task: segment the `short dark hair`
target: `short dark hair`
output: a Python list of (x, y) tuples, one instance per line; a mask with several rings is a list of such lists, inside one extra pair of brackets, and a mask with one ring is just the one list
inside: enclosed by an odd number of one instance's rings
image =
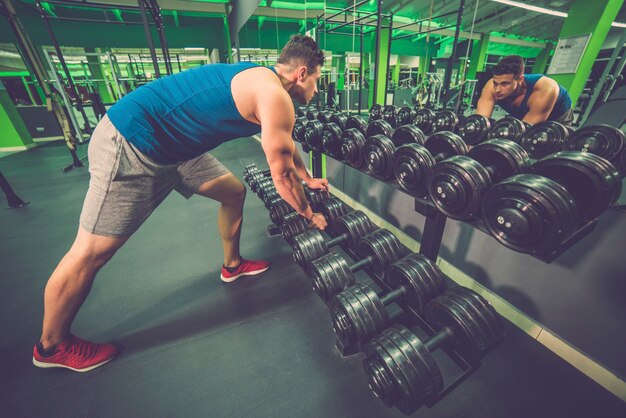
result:
[(494, 75), (513, 74), (514, 78), (518, 78), (524, 74), (524, 69), (525, 65), (522, 57), (518, 55), (510, 55), (501, 59), (495, 67), (494, 66), (493, 73)]
[(314, 73), (318, 65), (322, 66), (325, 61), (324, 53), (319, 47), (316, 41), (312, 38), (308, 36), (296, 34), (297, 35), (292, 35), (289, 41), (283, 48), (278, 58), (277, 63), (283, 64), (287, 64), (293, 61), (306, 65), (308, 74)]

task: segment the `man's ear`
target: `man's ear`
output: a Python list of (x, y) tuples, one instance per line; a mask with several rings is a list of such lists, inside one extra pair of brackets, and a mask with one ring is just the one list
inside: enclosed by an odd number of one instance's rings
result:
[(297, 71), (298, 81), (302, 82), (308, 73), (307, 67), (305, 66), (300, 66)]

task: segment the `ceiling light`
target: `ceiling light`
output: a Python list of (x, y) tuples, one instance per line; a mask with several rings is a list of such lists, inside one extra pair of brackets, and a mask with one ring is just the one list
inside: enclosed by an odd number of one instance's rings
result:
[[(510, 0), (492, 0), (490, 1), (524, 9), (536, 12), (555, 16), (560, 17), (567, 17), (568, 13), (537, 6), (528, 5), (524, 3), (516, 1)], [(626, 23), (617, 22), (613, 22), (611, 26), (616, 27), (626, 28)]]

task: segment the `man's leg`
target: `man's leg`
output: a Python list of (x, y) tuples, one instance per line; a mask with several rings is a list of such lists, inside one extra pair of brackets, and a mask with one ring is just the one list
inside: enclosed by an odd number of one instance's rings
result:
[(241, 260), (240, 253), (240, 237), (242, 224), (243, 210), (243, 205), (245, 200), (246, 190), (242, 183), (231, 173), (228, 173), (204, 183), (198, 188), (197, 194), (213, 199), (221, 203), (218, 213), (218, 227), (222, 240), (224, 252), (224, 266), (229, 267), (235, 267), (240, 264)]
[(128, 237), (119, 238), (100, 236), (89, 233), (79, 228), (75, 242), (54, 271), (47, 283), (44, 295), (44, 316), (42, 333), (40, 341), (43, 349), (47, 350), (61, 343), (69, 338), (71, 325), (79, 309), (88, 295), (96, 274), (111, 258), (115, 253), (126, 241)]

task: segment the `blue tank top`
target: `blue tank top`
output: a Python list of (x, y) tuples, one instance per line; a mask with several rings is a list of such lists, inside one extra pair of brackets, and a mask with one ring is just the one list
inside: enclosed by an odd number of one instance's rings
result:
[[(521, 120), (528, 113), (529, 109), (527, 103), (537, 81), (545, 75), (542, 74), (525, 74), (524, 76), (527, 87), (525, 96), (519, 108), (513, 106), (509, 103), (501, 102), (496, 103), (509, 114), (514, 117)], [(548, 118), (548, 120), (557, 120), (572, 108), (572, 101), (566, 89), (559, 85), (559, 93), (553, 109)]]
[(142, 86), (125, 96), (109, 109), (107, 113), (112, 123), (123, 136), (142, 153), (161, 163), (169, 164), (188, 160), (196, 157), (230, 140), (257, 134), (261, 131), (260, 126), (243, 118), (235, 105), (231, 90), (231, 82), (234, 76), (247, 69), (257, 67), (256, 63), (243, 62), (236, 64), (209, 64), (161, 78)]

